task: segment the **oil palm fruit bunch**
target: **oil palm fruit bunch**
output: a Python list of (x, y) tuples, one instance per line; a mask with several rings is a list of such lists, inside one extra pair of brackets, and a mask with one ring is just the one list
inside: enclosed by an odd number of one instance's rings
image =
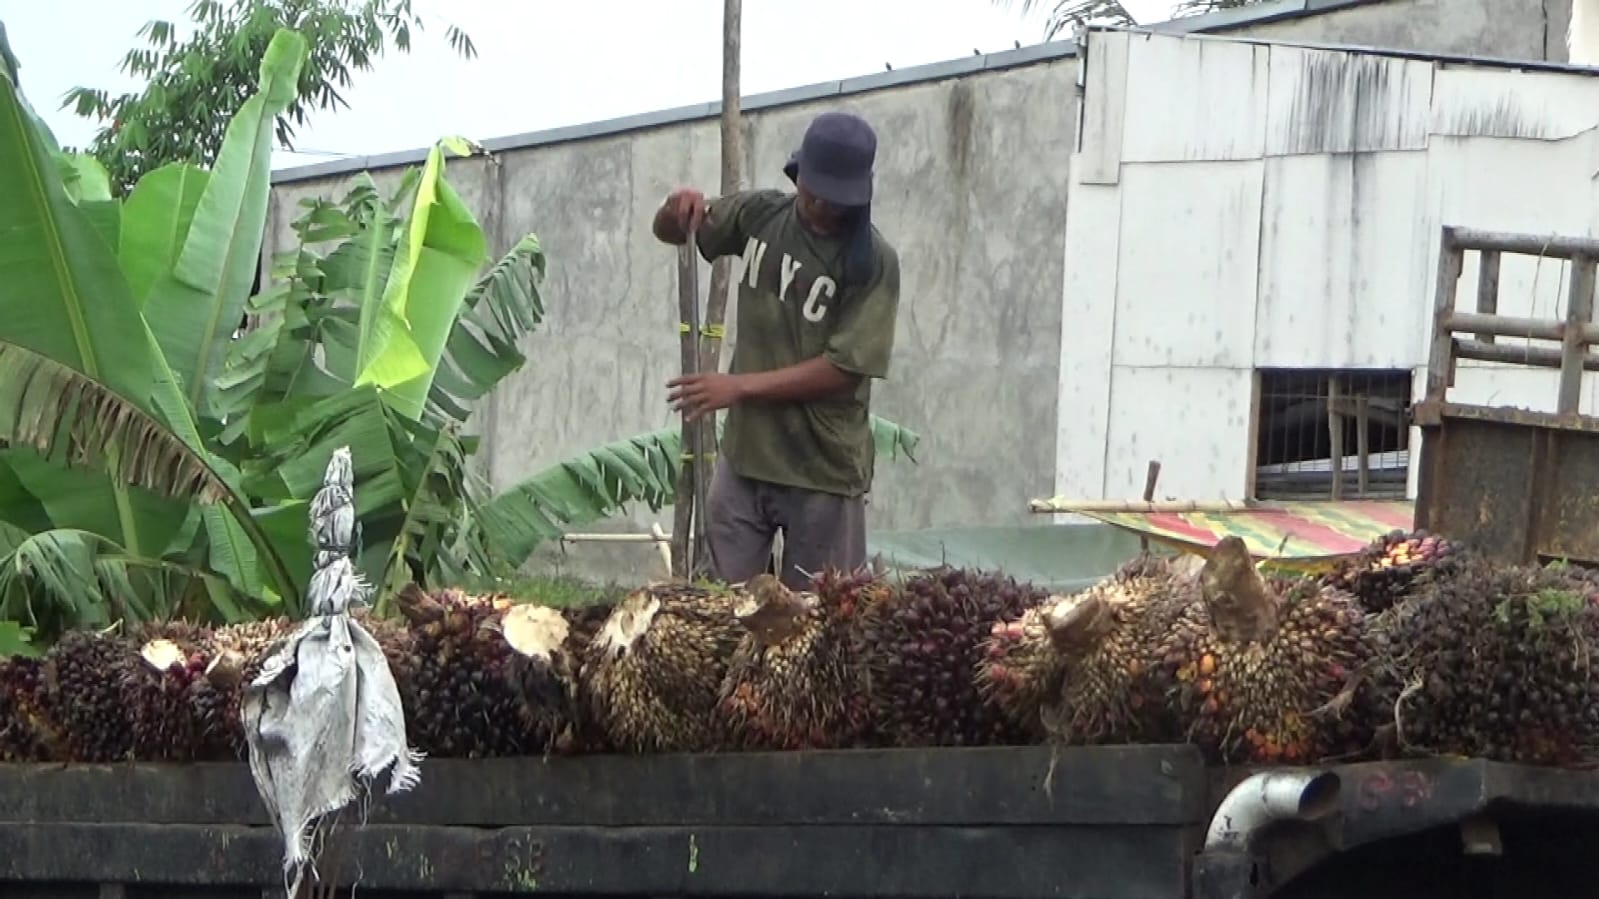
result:
[(1226, 537), (1211, 552), (1199, 576), (1201, 604), (1190, 604), (1161, 641), (1160, 659), (1166, 676), (1176, 683), (1172, 705), (1186, 736), (1212, 759), (1224, 763), (1303, 763), (1362, 749), (1371, 742), (1359, 715), (1352, 713), (1360, 674), (1371, 657), (1366, 616), (1353, 595), (1306, 578), (1263, 579), (1240, 538)]
[(571, 618), (561, 610), (534, 603), (519, 603), (504, 611), (498, 628), (509, 651), (505, 671), (512, 689), (520, 701), (518, 711), (520, 726), (547, 750), (571, 751), (577, 744), (576, 682), (580, 645), (573, 634)]
[(1380, 612), (1435, 578), (1447, 576), (1455, 571), (1466, 552), (1461, 544), (1422, 530), (1410, 531), (1395, 530), (1375, 540), (1359, 553), (1333, 570), (1326, 578), (1326, 584), (1354, 594), (1368, 612)]
[(132, 753), (130, 719), (120, 694), (121, 674), (137, 653), (132, 641), (116, 633), (76, 629), (65, 632), (45, 655), (42, 668), (43, 690), (41, 706), (44, 717), (58, 727), (65, 741), (68, 762), (105, 763), (128, 760)]
[(1048, 613), (1051, 603), (1027, 609), (1019, 617), (994, 621), (983, 644), (982, 657), (974, 675), (976, 687), (984, 702), (996, 708), (1007, 721), (1030, 740), (1039, 741), (1047, 735), (1041, 718), (1042, 708), (1060, 694), (1068, 659), (1053, 641)]
[(746, 584), (734, 609), (735, 619), (747, 631), (737, 645), (721, 688), (718, 715), (728, 746), (744, 749), (802, 750), (853, 746), (868, 721), (865, 672), (856, 657), (853, 629), (857, 591), (848, 589), (837, 575), (828, 575), (830, 589), (820, 592), (792, 592), (771, 574), (761, 574)]
[(871, 713), (878, 740), (899, 746), (990, 745), (1026, 741), (1026, 734), (1010, 724), (999, 709), (982, 701), (974, 675), (982, 658), (993, 621), (1015, 618), (1047, 598), (1046, 592), (1000, 574), (957, 568), (946, 568), (917, 574), (907, 579), (891, 596), (871, 605), (862, 617), (859, 635), (870, 682)]
[(193, 699), (194, 691), (216, 651), (210, 632), (204, 627), (180, 621), (151, 624), (138, 629), (131, 642), (138, 651), (121, 669), (120, 695), (129, 720), (133, 758), (142, 761), (191, 761), (205, 759), (206, 730)]
[(1410, 755), (1457, 754), (1525, 764), (1585, 766), (1599, 760), (1599, 679), (1591, 670), (1595, 648), (1599, 643), (1599, 608), (1592, 585), (1571, 572), (1532, 566), (1500, 566), (1472, 559), (1455, 576), (1432, 583), (1424, 591), (1377, 616), (1372, 629), (1379, 656), (1375, 674), (1377, 707), (1389, 746)]
[[(472, 758), (542, 754), (550, 748), (553, 735), (536, 727), (513, 673), (523, 669), (512, 661), (521, 654), (503, 628), (503, 616), (517, 604), (503, 594), (471, 595), (455, 588), (426, 592), (412, 584), (397, 594), (397, 606), (410, 625), (411, 644), (389, 661), (404, 698), (408, 699), (407, 728), (419, 750), (435, 757)], [(526, 635), (517, 627), (516, 640)]]
[(1177, 621), (1200, 601), (1198, 561), (1190, 555), (1171, 558), (1141, 556), (1081, 593), (1050, 601), (1040, 612), (1051, 645), (1064, 662), (1059, 693), (1044, 703), (1040, 718), (1049, 741), (1071, 745), (1173, 741), (1179, 736), (1167, 701), (1175, 683), (1160, 664), (1159, 647)]
[(44, 715), (43, 704), (44, 690), (43, 663), (42, 659), (19, 656), (0, 658), (0, 762), (68, 761), (65, 744), (59, 729)]
[(199, 678), (191, 686), (191, 701), (199, 726), (198, 757), (213, 760), (229, 760), (246, 758), (247, 748), (241, 716), (241, 705), (245, 687), (260, 673), (261, 667), (271, 650), (297, 628), (298, 623), (286, 617), (280, 616), (218, 627), (210, 634), (211, 654)]
[(580, 700), (613, 747), (625, 752), (693, 752), (713, 750), (718, 742), (716, 708), (731, 657), (746, 631), (734, 617), (737, 592), (703, 586), (672, 583), (636, 589), (619, 602), (585, 651), (580, 682)]

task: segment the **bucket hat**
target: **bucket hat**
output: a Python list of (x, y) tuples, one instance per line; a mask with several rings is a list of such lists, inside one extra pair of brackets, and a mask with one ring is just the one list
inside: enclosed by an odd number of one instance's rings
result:
[(859, 116), (843, 112), (829, 112), (818, 115), (807, 128), (800, 147), (790, 158), (784, 169), (785, 174), (796, 183), (803, 182), (807, 191), (830, 203), (848, 207), (868, 206), (872, 200), (873, 175), (877, 138), (871, 126)]

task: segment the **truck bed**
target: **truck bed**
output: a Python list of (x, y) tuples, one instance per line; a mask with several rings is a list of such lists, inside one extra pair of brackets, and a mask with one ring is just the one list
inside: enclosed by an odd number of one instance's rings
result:
[[(329, 849), (340, 883), (359, 877), (358, 896), (500, 896), (534, 893), (560, 896), (973, 897), (977, 899), (1159, 899), (1280, 895), (1377, 897), (1403, 872), (1425, 870), (1429, 851), (1455, 871), (1465, 832), (1510, 846), (1519, 838), (1481, 825), (1485, 819), (1526, 834), (1516, 812), (1535, 809), (1544, 821), (1578, 822), (1531, 844), (1549, 850), (1563, 833), (1591, 847), (1599, 801), (1599, 776), (1462, 759), (1338, 766), (1340, 813), (1317, 825), (1302, 825), (1246, 852), (1200, 853), (1213, 810), (1249, 770), (1207, 768), (1189, 746), (1115, 746), (1058, 750), (1041, 747), (427, 761), (415, 792), (372, 798), (366, 824)], [(282, 895), (281, 849), (243, 764), (109, 766), (0, 765), (0, 897), (148, 897), (228, 899)], [(1582, 870), (1544, 871), (1551, 895), (1577, 895), (1568, 879), (1595, 876), (1588, 862)], [(1436, 873), (1395, 896), (1465, 895)], [(1510, 896), (1546, 895), (1523, 876)]]

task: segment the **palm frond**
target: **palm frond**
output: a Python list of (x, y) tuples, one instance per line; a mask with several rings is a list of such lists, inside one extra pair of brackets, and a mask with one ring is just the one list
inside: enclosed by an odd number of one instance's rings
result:
[(224, 505), (238, 526), (227, 528), (265, 554), (266, 561), (282, 587), (285, 577), (269, 538), (255, 521), (246, 502), (195, 441), (186, 440), (175, 429), (91, 377), (19, 345), (0, 340), (0, 441), (15, 447), (30, 447), (44, 458), (69, 467), (104, 471), (117, 484), (139, 487), (157, 495), (207, 506)]
[(173, 600), (189, 593), (187, 586), (199, 584), (212, 591), (232, 592), (225, 579), (212, 573), (170, 561), (133, 555), (107, 537), (79, 529), (56, 529), (30, 535), (0, 523), (0, 618), (25, 623), (45, 633), (58, 633), (66, 628), (101, 627), (118, 622), (133, 623), (171, 618), (178, 606)]
[[(486, 541), (498, 554), (517, 566), (527, 559), (540, 542), (561, 537), (573, 526), (599, 521), (624, 511), (628, 505), (643, 502), (654, 512), (674, 503), (681, 452), (681, 430), (673, 427), (623, 439), (553, 465), (501, 493), (483, 505), (479, 515)], [(870, 419), (875, 449), (880, 456), (895, 459), (901, 455), (915, 463), (914, 450), (921, 440), (917, 433), (876, 415)]]
[(545, 313), (539, 287), (546, 272), (546, 258), (536, 235), (527, 234), (479, 279), (467, 296), (450, 333), (429, 394), (429, 409), (433, 414), (464, 423), (470, 415), (470, 406), (526, 362), (518, 341), (541, 325)]
[(106, 470), (120, 483), (141, 487), (161, 495), (210, 504), (231, 498), (231, 489), (202, 456), (151, 414), (92, 378), (18, 344), (0, 341), (0, 439), (14, 446), (29, 446), (45, 457), (72, 466)]
[[(1018, 0), (992, 0), (996, 5), (1006, 8), (1018, 5), (1023, 16), (1049, 3), (1053, 5), (1045, 25), (1045, 40), (1051, 40), (1063, 32), (1072, 33), (1078, 28), (1091, 23), (1124, 26), (1137, 25), (1136, 21), (1119, 0)], [(1192, 2), (1204, 2), (1204, 0), (1192, 0)]]

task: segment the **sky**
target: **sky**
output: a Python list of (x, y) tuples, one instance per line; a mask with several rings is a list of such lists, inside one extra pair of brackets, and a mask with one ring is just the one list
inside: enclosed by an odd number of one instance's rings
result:
[[(391, 52), (344, 92), (350, 108), (316, 115), (297, 135), (294, 153), (275, 151), (274, 168), (429, 146), (438, 137), (456, 134), (479, 140), (716, 100), (720, 97), (722, 0), (564, 0), (413, 0), (428, 24), (409, 54)], [(743, 0), (742, 92), (747, 95), (895, 69), (1036, 44), (1044, 39), (1047, 8), (1023, 15), (1019, 1), (1006, 8), (988, 0)], [(139, 42), (136, 31), (150, 19), (183, 20), (188, 0), (0, 0), (0, 15), (17, 58), (24, 92), (64, 145), (83, 146), (93, 137), (94, 123), (59, 108), (62, 95), (75, 85), (125, 91), (134, 84), (117, 70), (122, 55)], [(1175, 0), (1123, 0), (1131, 13), (1143, 23), (1166, 19)], [(469, 62), (454, 54), (443, 37), (446, 22), (468, 31), (479, 55)]]

